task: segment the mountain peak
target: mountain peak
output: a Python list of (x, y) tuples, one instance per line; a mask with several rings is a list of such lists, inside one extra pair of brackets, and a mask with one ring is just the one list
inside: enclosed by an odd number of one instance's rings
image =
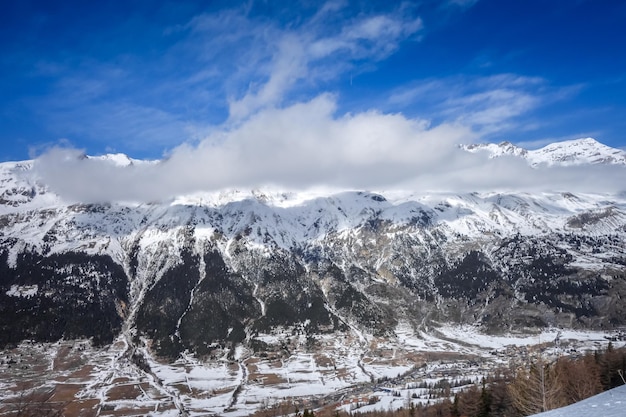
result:
[(605, 145), (592, 138), (579, 139), (555, 142), (536, 150), (527, 150), (508, 141), (504, 141), (497, 144), (492, 143), (484, 144), (474, 144), (461, 147), (471, 153), (482, 152), (487, 152), (490, 158), (495, 158), (503, 156), (515, 156), (523, 158), (533, 167), (559, 165), (564, 166), (594, 164), (615, 164), (626, 165), (626, 152)]
[(532, 166), (543, 165), (562, 165), (567, 166), (589, 164), (622, 164), (626, 165), (626, 152), (605, 145), (592, 138), (582, 138), (580, 139), (563, 141), (550, 144), (542, 148), (533, 151), (529, 151), (530, 160)]
[(480, 152), (486, 152), (489, 154), (489, 158), (495, 158), (507, 155), (524, 157), (528, 151), (522, 148), (515, 145), (508, 141), (503, 141), (498, 144), (492, 143), (475, 144), (469, 145), (462, 147), (464, 149), (473, 153)]
[(115, 153), (113, 154), (107, 154), (96, 156), (86, 156), (87, 159), (104, 161), (109, 162), (117, 166), (128, 166), (133, 165), (133, 161), (130, 157), (123, 153)]

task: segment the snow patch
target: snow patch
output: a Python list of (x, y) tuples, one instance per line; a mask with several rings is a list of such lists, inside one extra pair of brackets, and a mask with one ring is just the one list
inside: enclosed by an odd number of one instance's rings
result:
[(626, 413), (624, 406), (626, 403), (626, 385), (621, 386), (586, 399), (574, 404), (564, 407), (535, 415), (530, 417), (623, 417)]
[(38, 291), (38, 285), (12, 285), (10, 289), (6, 291), (6, 295), (13, 297), (29, 298), (35, 296)]

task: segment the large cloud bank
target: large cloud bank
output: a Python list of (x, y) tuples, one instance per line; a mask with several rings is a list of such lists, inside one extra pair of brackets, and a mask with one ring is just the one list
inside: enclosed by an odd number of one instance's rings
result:
[(289, 190), (301, 190), (322, 186), (336, 189), (438, 191), (466, 192), (477, 191), (533, 191), (550, 190), (588, 192), (616, 192), (624, 189), (625, 168), (605, 166), (532, 169), (521, 159), (511, 157), (488, 159), (486, 154), (465, 152), (458, 145), (476, 140), (475, 135), (466, 125), (448, 123), (432, 126), (426, 121), (410, 119), (400, 114), (385, 114), (375, 111), (354, 114), (336, 115), (336, 104), (333, 95), (322, 95), (312, 100), (281, 109), (265, 109), (234, 128), (217, 130), (196, 146), (186, 145), (174, 149), (168, 158), (157, 163), (118, 166), (108, 161), (80, 158), (81, 150), (69, 148), (54, 148), (35, 160), (35, 173), (55, 192), (69, 200), (91, 202), (124, 201), (163, 201), (182, 194), (231, 188), (246, 189), (268, 186)]

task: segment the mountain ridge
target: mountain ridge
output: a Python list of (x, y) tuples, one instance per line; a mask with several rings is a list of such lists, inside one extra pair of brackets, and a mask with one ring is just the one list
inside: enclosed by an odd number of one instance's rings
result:
[(495, 158), (503, 156), (514, 156), (524, 159), (533, 167), (558, 165), (565, 166), (570, 166), (590, 164), (605, 164), (626, 165), (626, 151), (612, 148), (601, 143), (592, 138), (570, 140), (552, 143), (535, 150), (527, 150), (505, 141), (498, 144), (479, 144), (467, 145), (462, 148), (471, 152), (487, 152), (490, 158)]

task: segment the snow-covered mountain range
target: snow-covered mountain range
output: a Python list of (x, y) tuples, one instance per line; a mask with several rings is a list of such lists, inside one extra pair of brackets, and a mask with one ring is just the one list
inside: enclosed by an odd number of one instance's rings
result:
[[(29, 339), (47, 341), (88, 337), (105, 346), (120, 338), (127, 347), (124, 358), (133, 358), (137, 366), (147, 366), (144, 358), (193, 356), (203, 358), (225, 357), (244, 360), (243, 352), (272, 355), (298, 347), (312, 349), (326, 336), (335, 335), (334, 350), (356, 343), (366, 347), (375, 339), (405, 343), (407, 332), (414, 335), (447, 325), (470, 325), (485, 333), (530, 332), (548, 328), (608, 330), (626, 326), (626, 193), (518, 192), (424, 192), (411, 191), (312, 193), (285, 192), (268, 189), (247, 191), (226, 190), (181, 196), (166, 202), (141, 203), (115, 202), (97, 204), (69, 203), (53, 192), (33, 170), (33, 161), (0, 163), (0, 341), (3, 346)], [(527, 151), (508, 143), (468, 146), (467, 151), (525, 158), (531, 166), (609, 164), (626, 169), (626, 154), (589, 139), (552, 144), (536, 151)], [(99, 158), (120, 167), (143, 163), (119, 154)]]
[(613, 164), (626, 165), (626, 152), (604, 145), (592, 138), (584, 138), (586, 139), (571, 140), (553, 143), (539, 149), (533, 150), (527, 150), (505, 141), (498, 144), (475, 144), (463, 146), (465, 149), (471, 152), (487, 152), (491, 158), (505, 156), (513, 156), (523, 158), (533, 167), (558, 165), (565, 166), (593, 164)]
[[(372, 332), (389, 331), (389, 325), (418, 315), (420, 324), (427, 318), (477, 323), (492, 331), (514, 327), (559, 325), (590, 327), (623, 325), (622, 307), (617, 297), (623, 290), (626, 201), (624, 194), (522, 193), (487, 193), (343, 192), (329, 195), (262, 190), (244, 191), (230, 190), (181, 196), (167, 203), (68, 204), (46, 187), (45, 179), (32, 176), (33, 161), (0, 164), (0, 221), (2, 237), (0, 255), (4, 270), (2, 298), (14, 304), (67, 296), (67, 291), (78, 291), (91, 308), (106, 309), (110, 317), (107, 340), (118, 331), (125, 320), (147, 320), (145, 331), (155, 339), (169, 340), (172, 334), (178, 335), (197, 306), (199, 315), (204, 308), (195, 297), (206, 281), (209, 268), (219, 268), (219, 277), (210, 277), (229, 287), (234, 301), (247, 300), (236, 317), (227, 304), (212, 312), (226, 315), (206, 344), (233, 337), (233, 329), (238, 327), (237, 343), (250, 338), (250, 323), (265, 330), (277, 324), (309, 323), (317, 332), (321, 328), (338, 329), (347, 324)], [(626, 164), (626, 154), (589, 139), (556, 143), (535, 151), (527, 151), (508, 143), (466, 147), (469, 152), (489, 152), (494, 157), (505, 155), (524, 158), (532, 165), (549, 164)], [(165, 288), (178, 285), (179, 274), (189, 277), (173, 312), (158, 312), (157, 304), (170, 297)], [(24, 337), (56, 338), (67, 333), (67, 328), (44, 327), (49, 334), (38, 334), (28, 325), (11, 334), (11, 342)], [(388, 294), (401, 289), (407, 307), (420, 300), (418, 311), (399, 309), (390, 314)], [(165, 314), (173, 322), (159, 334), (148, 326), (153, 314)], [(119, 154), (97, 157), (120, 167), (141, 163)], [(92, 303), (91, 285), (111, 292), (111, 298)], [(94, 282), (88, 285), (75, 273), (89, 268)], [(187, 341), (167, 353), (198, 346)], [(46, 266), (45, 280), (38, 268), (54, 259), (54, 267)], [(205, 288), (207, 298), (215, 297), (214, 288)], [(5, 326), (15, 326), (15, 320), (6, 316)], [(101, 280), (104, 267), (108, 278)], [(115, 281), (115, 290), (106, 286)], [(64, 289), (54, 289), (62, 281)]]

